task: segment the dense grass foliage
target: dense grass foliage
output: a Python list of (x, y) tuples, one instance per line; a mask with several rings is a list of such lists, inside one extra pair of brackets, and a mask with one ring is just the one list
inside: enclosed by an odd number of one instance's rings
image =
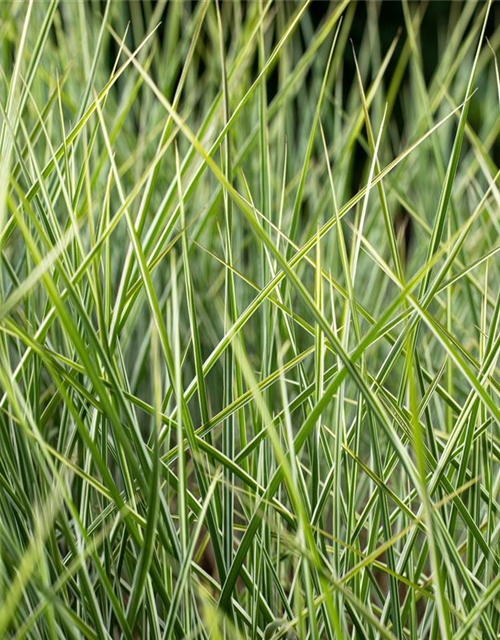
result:
[(499, 6), (482, 3), (416, 3), (170, 2), (52, 2), (3, 2), (0, 6), (0, 452), (0, 638), (59, 639), (457, 639), (500, 638), (500, 383), (497, 364), (500, 344), (500, 198), (499, 183), (500, 84), (496, 53), (500, 47)]

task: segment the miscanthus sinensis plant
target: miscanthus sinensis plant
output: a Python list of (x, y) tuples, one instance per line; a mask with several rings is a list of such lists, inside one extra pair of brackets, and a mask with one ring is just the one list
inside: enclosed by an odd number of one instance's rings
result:
[(500, 247), (498, 6), (486, 3), (212, 2), (53, 2), (1, 2), (0, 16), (0, 638), (59, 639), (388, 639), (492, 640), (500, 634), (500, 386), (497, 363), (500, 341)]

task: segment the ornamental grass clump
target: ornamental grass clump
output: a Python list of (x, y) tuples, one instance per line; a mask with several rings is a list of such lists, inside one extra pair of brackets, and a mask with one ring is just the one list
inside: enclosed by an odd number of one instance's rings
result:
[(4, 1), (0, 13), (0, 638), (50, 639), (459, 640), (500, 638), (500, 386), (497, 367), (500, 343), (500, 147), (499, 6), (484, 2), (222, 2)]

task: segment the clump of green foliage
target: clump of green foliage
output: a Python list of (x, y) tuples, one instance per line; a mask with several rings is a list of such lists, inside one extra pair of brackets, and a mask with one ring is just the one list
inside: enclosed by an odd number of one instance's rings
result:
[(500, 386), (497, 363), (500, 345), (499, 182), (500, 83), (496, 55), (500, 42), (498, 7), (487, 3), (213, 2), (51, 2), (2, 2), (0, 14), (0, 638), (37, 639), (391, 639), (496, 639), (500, 633)]

